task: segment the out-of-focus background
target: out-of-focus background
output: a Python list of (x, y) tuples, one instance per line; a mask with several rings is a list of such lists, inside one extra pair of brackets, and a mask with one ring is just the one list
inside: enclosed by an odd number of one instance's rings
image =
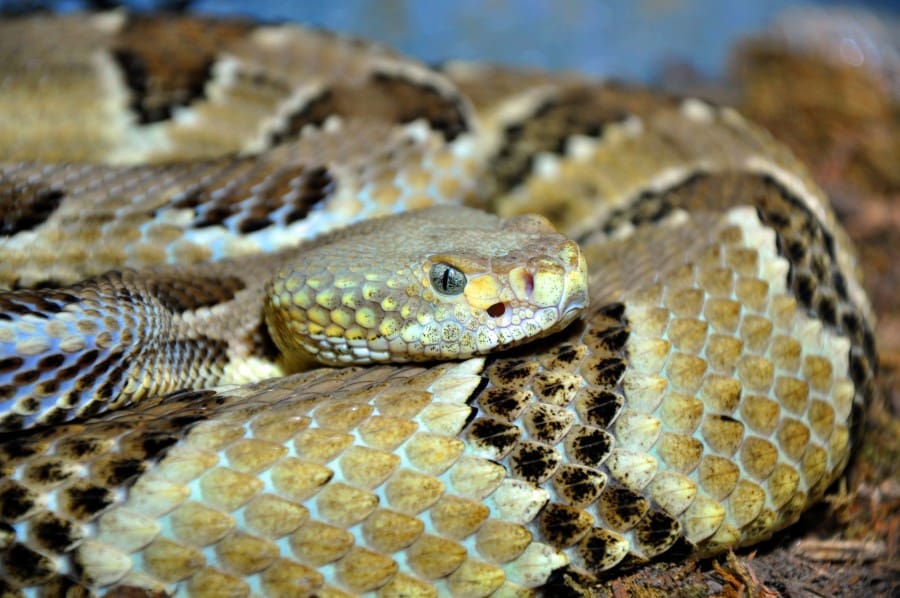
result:
[(233, 0), (90, 2), (67, 0), (53, 2), (2, 0), (0, 10), (46, 7), (55, 10), (75, 10), (90, 6), (124, 5), (141, 10), (187, 6), (193, 11), (217, 14), (252, 16), (259, 19), (299, 21), (379, 40), (401, 51), (429, 62), (451, 59), (485, 60), (555, 69), (565, 68), (641, 81), (654, 81), (663, 69), (673, 64), (689, 64), (705, 77), (721, 74), (729, 49), (737, 38), (764, 28), (787, 9), (802, 6), (837, 8), (853, 7), (886, 13), (900, 11), (899, 0), (875, 0), (798, 2), (794, 0), (525, 0), (344, 0), (333, 2), (282, 0)]
[(295, 21), (374, 39), (432, 64), (452, 59), (495, 61), (511, 65), (571, 70), (649, 84), (734, 105), (747, 116), (765, 126), (800, 157), (826, 191), (859, 250), (865, 280), (878, 320), (876, 335), (880, 356), (879, 397), (870, 404), (863, 436), (847, 474), (822, 504), (770, 542), (715, 565), (668, 564), (598, 588), (598, 594), (655, 596), (702, 595), (710, 591), (725, 596), (900, 596), (900, 299), (900, 46), (900, 0), (794, 2), (785, 0), (345, 0), (333, 2), (172, 0), (117, 2), (0, 1), (0, 13), (12, 14), (40, 9), (67, 11), (123, 5), (136, 10), (166, 9), (249, 17), (270, 21)]

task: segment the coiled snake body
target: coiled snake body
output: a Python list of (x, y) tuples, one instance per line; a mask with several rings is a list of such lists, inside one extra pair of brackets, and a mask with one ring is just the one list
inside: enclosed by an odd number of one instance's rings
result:
[[(112, 14), (89, 17), (39, 17), (2, 24), (0, 110), (0, 285), (0, 338), (2, 586), (6, 592), (134, 589), (195, 595), (520, 595), (550, 582), (583, 589), (598, 577), (683, 551), (707, 555), (759, 541), (794, 521), (840, 473), (849, 456), (852, 427), (872, 387), (874, 356), (868, 303), (858, 281), (854, 254), (822, 194), (787, 150), (728, 108), (575, 77), (454, 63), (437, 72), (377, 46), (294, 27)], [(309, 369), (313, 353), (328, 364), (419, 360), (425, 363)], [(581, 245), (567, 241), (538, 212)]]

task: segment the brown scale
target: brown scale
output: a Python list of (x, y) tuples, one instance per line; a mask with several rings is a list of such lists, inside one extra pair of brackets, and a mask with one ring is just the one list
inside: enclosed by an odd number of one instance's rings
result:
[(509, 455), (509, 465), (514, 476), (539, 485), (551, 477), (562, 462), (562, 456), (560, 452), (542, 443), (522, 440), (517, 445)]
[(23, 290), (15, 293), (5, 293), (0, 290), (0, 318), (9, 320), (13, 319), (8, 314), (15, 314), (21, 316), (29, 315), (46, 318), (48, 314), (59, 313), (66, 306), (78, 302), (77, 296), (63, 291), (31, 291)]
[[(159, 301), (164, 308), (174, 314), (192, 311), (205, 307), (211, 307), (228, 301), (234, 298), (235, 294), (245, 288), (245, 281), (237, 276), (220, 276), (205, 278), (194, 272), (187, 275), (176, 272), (153, 277), (151, 284), (147, 290)], [(129, 300), (127, 287), (123, 287), (122, 291), (126, 296), (121, 298), (125, 301)]]
[(57, 553), (63, 553), (69, 551), (82, 541), (85, 535), (76, 524), (55, 514), (43, 513), (29, 521), (29, 531), (39, 548)]
[[(314, 167), (297, 164), (261, 160), (257, 158), (227, 158), (217, 162), (232, 164), (218, 180), (207, 180), (173, 199), (171, 206), (176, 209), (193, 209), (196, 215), (191, 227), (228, 226), (227, 220), (236, 216), (235, 228), (245, 235), (275, 224), (287, 225), (302, 219), (314, 208), (336, 192), (337, 184), (332, 175), (325, 166)], [(277, 223), (271, 215), (285, 205), (290, 205), (291, 209)]]
[[(639, 547), (647, 557), (652, 558), (671, 549), (679, 538), (682, 530), (680, 522), (662, 511), (651, 511), (635, 525), (635, 536)], [(638, 565), (647, 562), (644, 558)]]
[(68, 466), (65, 461), (59, 458), (52, 457), (48, 457), (43, 460), (39, 460), (30, 464), (23, 473), (23, 479), (30, 485), (49, 488), (64, 482), (71, 477), (76, 474), (77, 470)]
[[(476, 444), (504, 442), (495, 459), (507, 455), (510, 471), (515, 476), (538, 484), (549, 479), (562, 497), (570, 498), (570, 505), (551, 503), (544, 508), (538, 524), (544, 540), (559, 548), (578, 543), (582, 561), (590, 567), (590, 563), (605, 563), (593, 570), (598, 573), (612, 557), (604, 556), (610, 540), (599, 530), (592, 530), (594, 518), (582, 509), (606, 496), (605, 509), (595, 514), (603, 520), (623, 520), (635, 505), (647, 500), (625, 489), (607, 489), (607, 475), (595, 468), (608, 457), (614, 440), (604, 429), (580, 425), (572, 426), (570, 412), (554, 410), (573, 404), (580, 413), (592, 413), (607, 406), (622, 406), (613, 392), (621, 377), (619, 352), (627, 339), (627, 330), (621, 322), (623, 306), (611, 304), (588, 320), (597, 325), (567, 333), (575, 338), (592, 339), (591, 344), (605, 346), (607, 358), (589, 360), (581, 369), (593, 370), (593, 380), (610, 388), (593, 389), (593, 396), (577, 391), (567, 372), (583, 361), (584, 353), (577, 343), (557, 342), (539, 361), (546, 364), (556, 364), (559, 369), (540, 371), (513, 356), (495, 360), (485, 371), (485, 376), (491, 381), (475, 400), (496, 417), (508, 416), (511, 423), (519, 419), (534, 440), (520, 439), (520, 431), (495, 419), (475, 418), (467, 430), (468, 437)], [(635, 501), (612, 500), (622, 492), (628, 492)], [(530, 396), (519, 389), (529, 389), (534, 396), (530, 407), (521, 403)], [(612, 420), (616, 414), (598, 415), (595, 420)], [(510, 443), (518, 443), (510, 452)]]
[(330, 117), (361, 117), (391, 123), (408, 123), (418, 119), (425, 119), (431, 128), (440, 132), (448, 142), (471, 129), (463, 100), (455, 93), (448, 94), (427, 83), (413, 81), (398, 75), (382, 72), (371, 74), (364, 86), (333, 85), (290, 114), (272, 136), (271, 143), (276, 144), (298, 137), (305, 126), (320, 126)]
[(477, 418), (469, 427), (467, 431), (468, 439), (474, 446), (491, 452), (497, 458), (502, 458), (516, 445), (522, 432), (517, 426), (502, 420), (486, 418)]
[[(190, 380), (203, 379), (206, 386), (219, 381), (228, 358), (229, 345), (227, 341), (197, 333), (183, 339), (173, 334), (176, 319), (181, 314), (228, 301), (244, 288), (244, 280), (225, 274), (210, 279), (198, 273), (167, 269), (159, 273), (149, 285), (132, 271), (114, 272), (80, 284), (73, 292), (83, 296), (82, 308), (89, 309), (93, 301), (102, 305), (103, 314), (83, 321), (82, 333), (95, 332), (98, 338), (120, 334), (119, 349), (107, 351), (86, 347), (68, 367), (60, 367), (67, 356), (57, 353), (49, 353), (39, 358), (35, 369), (21, 370), (25, 362), (16, 356), (0, 361), (0, 368), (13, 374), (11, 387), (37, 383), (37, 392), (55, 392), (65, 381), (74, 379), (74, 387), (61, 396), (42, 416), (41, 424), (56, 424), (72, 418), (76, 406), (80, 417), (89, 417), (104, 411), (131, 404), (141, 399), (190, 386)], [(62, 291), (49, 291), (40, 296), (32, 291), (0, 292), (0, 306), (9, 314), (36, 314), (51, 321), (55, 314), (72, 305), (73, 295)], [(146, 371), (159, 383), (154, 389), (139, 386), (136, 393), (119, 392), (129, 380), (143, 379)], [(41, 409), (41, 402), (30, 396), (23, 396), (16, 403), (19, 413), (34, 413)], [(21, 415), (9, 414), (0, 424), (3, 430), (18, 430), (24, 421)], [(139, 306), (133, 318), (123, 318), (116, 306), (122, 304)], [(156, 321), (151, 342), (145, 341), (139, 332), (147, 328), (146, 321)], [(135, 291), (151, 300), (134, 302)], [(0, 393), (8, 393), (10, 389), (3, 387)]]
[[(182, 439), (176, 450), (196, 453), (192, 462), (179, 453), (159, 466), (179, 482), (196, 481), (208, 505), (190, 501), (174, 504), (178, 484), (153, 496), (164, 503), (174, 536), (151, 538), (138, 559), (162, 580), (176, 580), (191, 575), (186, 590), (250, 588), (235, 576), (257, 573), (262, 591), (284, 590), (288, 579), (325, 594), (323, 575), (312, 568), (335, 562), (330, 573), (352, 591), (370, 589), (413, 595), (424, 583), (398, 571), (396, 562), (371, 550), (405, 551), (402, 556), (423, 579), (447, 575), (443, 587), (468, 589), (465, 574), (489, 565), (469, 559), (458, 539), (473, 533), (478, 550), (503, 564), (519, 555), (533, 539), (564, 548), (576, 562), (555, 574), (570, 588), (615, 565), (632, 566), (679, 550), (680, 525), (643, 492), (627, 488), (627, 473), (617, 479), (607, 462), (616, 442), (611, 426), (624, 419), (625, 345), (631, 334), (622, 303), (591, 310), (580, 324), (554, 338), (490, 362), (475, 396), (460, 405), (431, 404), (427, 380), (415, 389), (404, 387), (402, 375), (426, 377), (439, 369), (391, 368), (319, 372), (236, 390), (234, 395), (196, 392), (155, 400), (106, 421), (57, 426), (27, 437), (13, 433), (0, 438), (0, 519), (5, 533), (0, 555), (5, 582), (14, 586), (46, 583), (50, 592), (74, 584), (55, 573), (56, 556), (78, 542), (79, 521), (104, 523), (121, 497), (145, 497), (153, 476), (134, 477), (155, 464)], [(472, 417), (464, 434), (472, 450), (490, 456), (479, 466), (493, 475), (533, 480), (556, 491), (528, 527), (487, 519), (481, 502), (452, 495), (441, 476), (452, 462), (467, 460), (460, 438), (440, 438), (425, 429), (446, 417), (428, 418), (428, 410), (452, 407)], [(747, 508), (760, 488), (747, 480), (732, 459), (703, 453), (680, 464), (683, 471), (697, 469), (704, 492), (728, 502), (734, 518), (749, 526), (741, 532), (752, 535), (774, 521), (790, 522), (804, 505), (798, 495), (773, 497), (779, 514)], [(698, 431), (723, 452), (735, 451), (721, 433), (738, 407), (729, 392), (703, 387), (670, 396), (662, 407), (672, 439)], [(804, 269), (795, 278), (796, 291), (826, 315), (833, 298), (820, 293), (835, 253), (811, 220), (783, 218), (784, 197), (765, 217), (778, 221), (804, 243), (786, 249)], [(560, 129), (598, 135), (607, 121), (580, 110), (597, 99), (584, 100), (577, 86), (538, 108), (552, 134), (512, 129), (513, 141), (562, 152)], [(789, 414), (771, 431), (786, 453), (803, 460), (803, 475), (822, 480), (822, 448), (803, 449), (811, 435), (827, 431), (830, 409), (804, 403), (796, 411), (809, 414), (810, 430)], [(166, 107), (190, 100), (209, 69), (197, 58), (191, 82), (171, 86), (192, 91), (164, 93), (143, 82), (147, 113), (165, 117)], [(134, 51), (136, 71), (165, 72), (165, 46)], [(83, 366), (97, 377), (117, 378), (127, 372), (107, 358), (87, 354)], [(701, 303), (686, 293), (665, 296), (665, 312), (696, 314)], [(789, 478), (798, 471), (759, 458), (747, 474)], [(689, 353), (697, 334), (673, 322), (669, 330), (678, 349)], [(711, 319), (734, 334), (733, 305), (720, 300)], [(637, 219), (654, 223), (663, 213), (650, 199), (639, 204)], [(176, 309), (197, 300), (176, 284), (166, 302)], [(366, 546), (354, 546), (355, 536), (343, 527), (365, 519), (359, 524), (373, 540)], [(416, 87), (403, 78), (385, 78), (380, 84), (400, 95)], [(425, 115), (443, 99), (437, 91), (404, 118)], [(749, 426), (762, 426), (765, 398), (743, 415)], [(771, 455), (771, 442), (745, 443), (740, 454)], [(725, 334), (717, 333), (722, 367), (733, 357)], [(218, 544), (204, 552), (188, 541), (192, 532)], [(227, 534), (233, 511), (242, 508), (244, 529)], [(740, 373), (748, 387), (763, 386), (752, 367)], [(402, 450), (420, 471), (398, 467), (395, 452)], [(815, 386), (817, 364), (804, 362), (803, 375)], [(265, 491), (259, 473), (266, 469), (278, 496)], [(648, 107), (632, 106), (633, 112), (652, 111), (659, 96), (647, 94)], [(284, 538), (291, 553), (280, 554), (269, 539)], [(326, 521), (316, 521), (301, 501), (316, 505)], [(690, 377), (669, 372), (674, 386), (690, 384)], [(256, 211), (246, 221), (250, 230), (266, 219)], [(371, 490), (381, 482), (390, 511)], [(673, 359), (686, 370), (697, 362), (683, 356)], [(178, 366), (195, 363), (199, 356), (186, 352)], [(73, 576), (87, 569), (75, 554)], [(200, 285), (207, 300), (221, 291)], [(469, 520), (456, 521), (453, 512), (470, 512)], [(222, 351), (212, 338), (202, 350)], [(44, 509), (51, 503), (61, 507), (54, 515)], [(524, 156), (510, 149), (512, 164)], [(216, 216), (221, 220), (236, 213), (223, 210)], [(16, 524), (28, 517), (25, 534)], [(213, 552), (219, 563), (203, 562)], [(815, 245), (815, 256), (800, 254)], [(707, 198), (710, 190), (691, 190)], [(283, 178), (272, 187), (281, 193)], [(11, 478), (24, 465), (23, 476)], [(65, 475), (74, 466), (79, 475)]]
[[(40, 585), (49, 591), (57, 584), (72, 585), (73, 581), (59, 576), (50, 556), (70, 553), (83, 537), (79, 522), (93, 521), (118, 499), (117, 490), (129, 488), (137, 474), (160, 458), (170, 446), (185, 434), (190, 424), (206, 418), (211, 410), (222, 406), (223, 400), (209, 391), (182, 393), (168, 397), (160, 411), (160, 401), (148, 402), (144, 411), (136, 411), (112, 422), (72, 424), (44, 430), (44, 434), (22, 437), (0, 438), (0, 472), (4, 472), (4, 479), (0, 484), (0, 526), (27, 519), (27, 537), (21, 536), (0, 549), (0, 561), (5, 569), (0, 589), (10, 582), (16, 585), (7, 589)], [(34, 491), (5, 476), (21, 463), (28, 463), (25, 481), (55, 495), (57, 507), (52, 513)], [(159, 417), (162, 413), (173, 417)]]
[[(610, 232), (628, 221), (635, 226), (657, 222), (679, 207), (693, 212), (698, 209), (713, 210), (742, 204), (756, 206), (761, 221), (776, 230), (779, 253), (791, 263), (789, 281), (793, 292), (804, 307), (823, 320), (825, 324), (848, 336), (852, 342), (850, 365), (851, 377), (858, 390), (856, 404), (864, 405), (874, 393), (872, 379), (877, 366), (873, 334), (859, 308), (851, 303), (844, 278), (836, 261), (835, 239), (801, 201), (770, 176), (725, 171), (718, 173), (699, 173), (663, 191), (644, 192), (631, 203), (629, 208), (613, 215), (604, 227)], [(720, 206), (710, 202), (710, 198), (720, 198)], [(857, 413), (853, 418), (858, 425), (860, 417)]]
[(565, 451), (570, 460), (574, 463), (591, 467), (597, 467), (607, 459), (613, 446), (614, 438), (609, 432), (595, 427), (579, 425), (572, 429), (572, 433), (565, 438)]
[(65, 198), (65, 192), (55, 186), (36, 182), (18, 181), (0, 176), (0, 236), (11, 236), (17, 233), (34, 229), (42, 223), (58, 208)]
[(249, 23), (233, 20), (229, 21), (210, 19), (187, 19), (175, 20), (162, 16), (136, 16), (132, 15), (112, 42), (114, 56), (124, 72), (127, 84), (132, 93), (132, 108), (143, 125), (169, 119), (176, 107), (185, 106), (203, 97), (205, 86), (210, 76), (212, 63), (225, 46), (244, 39), (253, 26)]
[[(535, 109), (527, 118), (521, 118), (504, 128), (502, 146), (492, 160), (487, 172), (491, 173), (493, 197), (517, 187), (531, 172), (535, 156), (541, 153), (553, 153), (561, 155), (565, 152), (569, 138), (574, 135), (601, 138), (606, 125), (620, 122), (630, 115), (643, 116), (677, 104), (677, 98), (664, 96), (641, 89), (617, 84), (582, 84), (567, 87)], [(585, 196), (592, 195), (586, 191)]]
[[(4, 572), (9, 576), (8, 580), (0, 580), (0, 588), (10, 582), (14, 583), (18, 586), (38, 586), (51, 580), (56, 568), (50, 559), (24, 545), (16, 543), (0, 551), (0, 563), (3, 567)], [(11, 594), (17, 586), (7, 587)]]
[(545, 540), (556, 548), (565, 548), (575, 543), (592, 528), (593, 518), (586, 512), (578, 508), (560, 504), (550, 503), (542, 510), (538, 524)]
[(569, 431), (575, 419), (574, 415), (562, 408), (547, 404), (535, 404), (530, 407), (529, 411), (523, 418), (523, 424), (529, 435), (540, 442), (552, 445), (558, 443)]
[[(570, 547), (577, 553), (579, 564), (595, 575), (617, 563), (622, 567), (634, 567), (684, 542), (680, 523), (640, 493), (628, 489), (608, 477), (604, 465), (617, 441), (608, 429), (626, 404), (620, 387), (626, 364), (623, 354), (629, 335), (622, 304), (611, 304), (597, 309), (586, 318), (587, 326), (566, 331), (529, 363), (514, 356), (497, 358), (483, 374), (490, 381), (474, 400), (483, 409), (467, 428), (468, 437), (476, 446), (489, 444), (499, 449), (493, 458), (504, 459), (513, 477), (536, 483), (550, 484), (567, 503), (551, 502), (542, 509), (537, 525), (541, 539), (560, 549)], [(634, 552), (623, 554), (622, 537), (603, 529), (604, 525), (621, 533), (633, 533)], [(573, 371), (589, 385), (574, 384)], [(573, 422), (571, 409), (582, 419)], [(510, 424), (519, 422), (526, 434)], [(543, 365), (536, 369), (532, 365), (536, 361)]]
[(557, 492), (570, 504), (579, 508), (583, 508), (597, 500), (606, 486), (608, 479), (606, 474), (590, 467), (571, 464), (563, 464), (554, 476), (553, 484)]

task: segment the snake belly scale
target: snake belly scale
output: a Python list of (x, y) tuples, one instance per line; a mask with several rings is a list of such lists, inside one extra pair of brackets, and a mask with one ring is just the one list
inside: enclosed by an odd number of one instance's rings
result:
[(589, 593), (592, 582), (659, 558), (714, 554), (771, 537), (818, 499), (847, 463), (862, 408), (873, 390), (872, 318), (847, 237), (802, 165), (770, 136), (726, 107), (578, 77), (458, 62), (433, 70), (379, 46), (288, 25), (108, 13), (62, 17), (43, 15), (0, 23), (0, 286), (0, 402), (0, 587), (10, 595), (135, 592), (208, 596), (527, 595), (544, 587)]

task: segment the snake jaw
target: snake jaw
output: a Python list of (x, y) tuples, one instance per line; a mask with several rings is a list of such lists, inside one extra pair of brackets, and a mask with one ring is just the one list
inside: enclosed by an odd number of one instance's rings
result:
[[(559, 330), (575, 319), (587, 302), (587, 266), (579, 245), (553, 230), (546, 219), (532, 215), (503, 220), (471, 209), (441, 209), (421, 211), (419, 215), (429, 215), (417, 242), (397, 246), (392, 255), (406, 255), (407, 265), (383, 263), (384, 229), (368, 253), (348, 244), (346, 248), (321, 248), (322, 258), (314, 251), (306, 252), (306, 262), (281, 272), (268, 290), (269, 300), (265, 310), (267, 326), (285, 361), (299, 367), (284, 366), (289, 371), (306, 368), (311, 361), (334, 365), (462, 359), (518, 345)], [(446, 282), (433, 271), (448, 273), (450, 267), (463, 282), (462, 292), (447, 293)], [(391, 220), (381, 222), (390, 230)]]

